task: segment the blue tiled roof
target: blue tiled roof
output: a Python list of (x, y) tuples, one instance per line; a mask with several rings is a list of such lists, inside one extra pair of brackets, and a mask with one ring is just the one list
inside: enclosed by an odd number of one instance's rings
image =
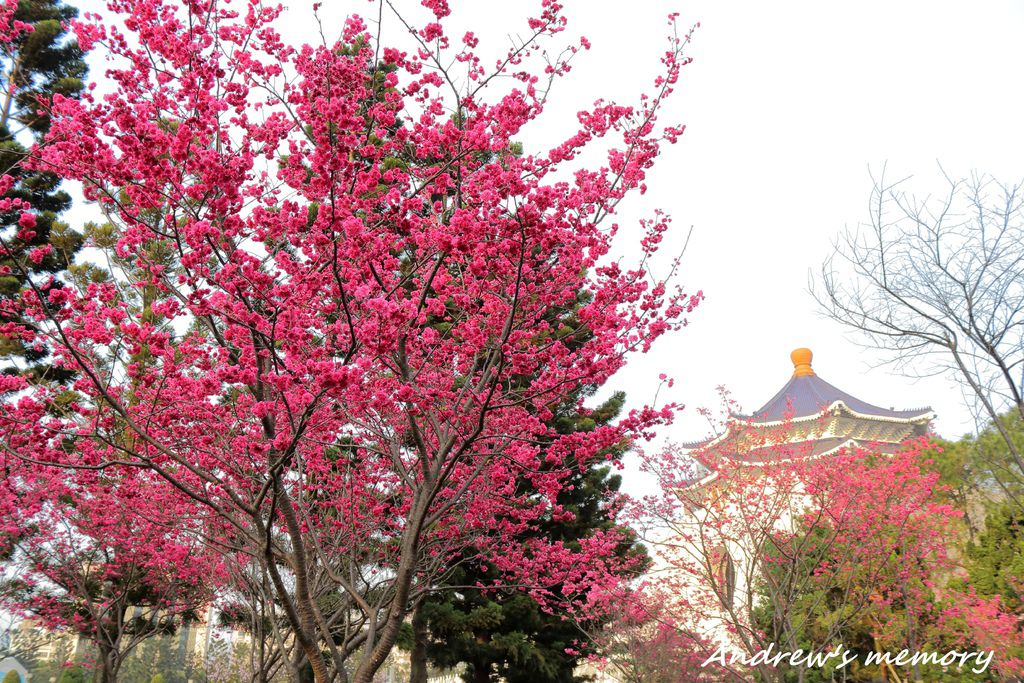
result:
[(927, 407), (909, 410), (897, 410), (881, 408), (856, 398), (837, 388), (816, 375), (807, 376), (793, 376), (785, 386), (763, 406), (751, 415), (734, 417), (755, 422), (771, 422), (815, 416), (835, 402), (840, 401), (851, 410), (859, 414), (886, 418), (909, 419), (927, 416), (932, 410)]

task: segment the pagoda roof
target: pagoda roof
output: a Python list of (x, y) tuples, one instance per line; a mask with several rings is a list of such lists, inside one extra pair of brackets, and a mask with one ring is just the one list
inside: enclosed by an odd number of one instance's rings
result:
[[(791, 458), (801, 459), (806, 458), (816, 458), (835, 454), (848, 449), (866, 449), (874, 453), (893, 454), (899, 450), (900, 444), (878, 442), (851, 438), (830, 437), (822, 439), (816, 439), (789, 445), (788, 454), (783, 460)], [(769, 446), (734, 455), (729, 459), (742, 465), (755, 466), (780, 461), (778, 446)], [(687, 486), (698, 486), (714, 480), (718, 476), (717, 467), (698, 458), (691, 463), (692, 470), (689, 475)]]
[(794, 366), (794, 373), (788, 382), (765, 404), (750, 415), (733, 415), (734, 419), (756, 423), (772, 423), (820, 416), (822, 412), (840, 404), (849, 412), (860, 417), (890, 419), (902, 421), (915, 421), (933, 416), (930, 407), (899, 410), (882, 408), (857, 398), (839, 389), (815, 374), (811, 366), (813, 355), (810, 349), (802, 348), (792, 351), (791, 356)]
[(755, 464), (780, 461), (780, 457), (784, 459), (795, 459), (814, 458), (832, 454), (844, 449), (865, 449), (875, 453), (893, 454), (899, 449), (900, 444), (886, 443), (875, 441), (845, 437), (829, 437), (804, 441), (791, 444), (766, 446), (749, 450), (732, 456), (733, 460), (749, 464)]
[(734, 427), (745, 429), (777, 426), (819, 419), (824, 413), (843, 413), (862, 420), (911, 424), (925, 424), (935, 417), (930, 407), (899, 410), (880, 407), (855, 397), (843, 391), (816, 375), (811, 366), (813, 355), (810, 349), (800, 348), (793, 351), (790, 356), (794, 366), (793, 374), (787, 383), (763, 406), (749, 415), (730, 414), (728, 418), (729, 427), (725, 433), (700, 441), (683, 444), (685, 448), (694, 449), (704, 447), (725, 440)]
[(840, 407), (859, 417), (905, 420), (910, 421), (930, 417), (932, 411), (930, 407), (923, 407), (905, 410), (886, 409), (859, 399), (843, 391), (816, 375), (801, 376), (795, 375), (763, 406), (750, 415), (733, 415), (735, 419), (747, 421), (754, 424), (761, 423), (779, 423), (787, 420), (799, 420), (803, 418), (818, 416), (824, 411), (833, 408)]

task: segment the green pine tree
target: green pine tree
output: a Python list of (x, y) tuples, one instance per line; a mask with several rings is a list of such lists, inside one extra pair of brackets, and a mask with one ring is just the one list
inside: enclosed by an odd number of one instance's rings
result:
[[(46, 276), (64, 271), (82, 244), (81, 236), (56, 218), (71, 205), (71, 197), (59, 188), (61, 179), (51, 172), (25, 169), (23, 163), (32, 144), (41, 141), (51, 123), (44, 102), (56, 94), (72, 97), (82, 92), (87, 67), (79, 46), (65, 31), (64, 24), (77, 16), (77, 10), (56, 0), (20, 0), (13, 19), (33, 26), (33, 31), (23, 33), (0, 50), (0, 76), (4, 93), (0, 113), (0, 173), (13, 177), (16, 183), (4, 197), (22, 199), (29, 203), (38, 220), (32, 235), (18, 234), (21, 210), (0, 212), (0, 233), (3, 249), (0, 254), (0, 300), (14, 298), (33, 281), (41, 287)], [(47, 349), (27, 346), (18, 340), (0, 337), (0, 356), (16, 361), (17, 369), (35, 380), (63, 381), (69, 378), (67, 372), (58, 372), (46, 363)], [(50, 244), (51, 252), (37, 262), (28, 257), (31, 250)], [(9, 321), (0, 316), (0, 323)]]
[(987, 597), (999, 595), (1007, 608), (1017, 614), (1024, 612), (1024, 590), (1022, 584), (1024, 573), (1024, 512), (1015, 505), (1005, 503), (993, 507), (986, 516), (985, 530), (980, 533), (976, 541), (968, 545), (967, 551), (970, 582), (979, 595)]
[(9, 670), (3, 679), (1, 683), (22, 683), (20, 675), (14, 670)]
[[(464, 679), (471, 683), (500, 680), (510, 683), (573, 683), (583, 680), (574, 674), (582, 656), (592, 653), (581, 627), (596, 628), (598, 624), (579, 624), (562, 613), (546, 611), (524, 591), (507, 589), (489, 590), (459, 588), (442, 592), (418, 606), (414, 613), (411, 637), (404, 644), (412, 649), (412, 660), (426, 660), (439, 668), (450, 668), (465, 663)], [(605, 530), (615, 526), (605, 504), (617, 493), (622, 479), (607, 466), (593, 467), (581, 471), (572, 463), (566, 463), (572, 473), (556, 501), (574, 514), (572, 521), (546, 519), (533, 530), (534, 534), (565, 543), (571, 547), (596, 530)], [(563, 402), (551, 421), (559, 433), (588, 431), (612, 421), (619, 414), (626, 396), (619, 391), (588, 415), (581, 415), (576, 409), (574, 400)], [(452, 586), (500, 586), (501, 576), (491, 565), (477, 561), (466, 563), (449, 581)], [(642, 565), (646, 565), (646, 551), (632, 535), (616, 549), (620, 556), (637, 556)], [(610, 456), (610, 460), (619, 460), (628, 448), (622, 443)], [(420, 665), (418, 673), (422, 680), (424, 668)]]

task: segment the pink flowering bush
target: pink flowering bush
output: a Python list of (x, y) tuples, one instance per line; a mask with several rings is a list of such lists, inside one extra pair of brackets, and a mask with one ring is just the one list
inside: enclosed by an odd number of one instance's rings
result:
[[(720, 667), (719, 647), (738, 659), (721, 677), (741, 679), (754, 673), (765, 680), (784, 680), (802, 668), (756, 659), (748, 667), (743, 660), (762, 652), (831, 651), (838, 645), (851, 648), (860, 659), (845, 670), (848, 675), (864, 665), (866, 652), (995, 650), (992, 669), (1005, 676), (1019, 672), (1017, 653), (1023, 641), (1019, 620), (994, 601), (952, 589), (950, 582), (964, 573), (951, 550), (959, 543), (953, 523), (963, 514), (942, 500), (938, 473), (929, 466), (934, 446), (925, 439), (910, 440), (893, 452), (881, 453), (868, 449), (848, 449), (817, 457), (806, 451), (807, 444), (786, 442), (786, 424), (773, 434), (747, 435), (749, 452), (717, 454), (712, 446), (695, 452), (703, 466), (695, 471), (692, 452), (673, 449), (645, 459), (645, 466), (658, 477), (665, 493), (639, 502), (632, 511), (653, 549), (655, 572), (634, 598), (635, 611), (648, 612), (647, 633), (656, 652), (666, 643), (665, 630), (675, 631), (679, 657), (689, 656)], [(905, 675), (921, 676), (920, 670), (906, 670)], [(756, 466), (743, 458), (755, 453)], [(896, 675), (892, 667), (879, 675)]]

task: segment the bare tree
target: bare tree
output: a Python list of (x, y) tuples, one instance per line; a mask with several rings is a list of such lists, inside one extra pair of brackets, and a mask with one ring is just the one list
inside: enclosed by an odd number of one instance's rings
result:
[(946, 183), (942, 193), (921, 198), (902, 190), (907, 178), (888, 183), (883, 167), (870, 196), (870, 222), (845, 231), (835, 242), (835, 249), (811, 284), (812, 293), (827, 316), (862, 334), (866, 346), (887, 351), (889, 364), (910, 375), (944, 374), (957, 380), (980, 426), (989, 423), (1005, 441), (1007, 462), (993, 464), (993, 476), (1006, 494), (1022, 505), (1020, 486), (1024, 481), (1024, 459), (1015, 430), (1024, 419), (1024, 183), (1006, 184), (982, 173), (959, 179), (942, 172)]

